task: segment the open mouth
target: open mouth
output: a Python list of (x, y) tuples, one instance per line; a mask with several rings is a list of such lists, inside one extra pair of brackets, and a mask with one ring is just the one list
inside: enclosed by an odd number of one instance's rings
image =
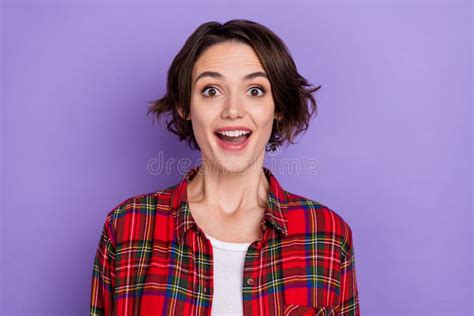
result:
[(216, 132), (214, 133), (221, 141), (230, 145), (237, 145), (242, 144), (251, 136), (252, 132), (251, 131), (250, 131), (243, 132)]

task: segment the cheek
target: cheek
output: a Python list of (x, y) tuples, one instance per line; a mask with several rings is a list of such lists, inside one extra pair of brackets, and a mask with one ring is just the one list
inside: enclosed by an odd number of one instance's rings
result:
[(273, 127), (273, 118), (271, 119), (267, 122), (265, 130), (266, 130), (267, 137), (269, 138), (271, 135)]
[(197, 139), (202, 139), (206, 138), (208, 133), (210, 132), (213, 121), (214, 114), (208, 109), (203, 109), (200, 107), (191, 105), (191, 118), (193, 130), (194, 134)]
[(274, 113), (274, 107), (272, 103), (261, 103), (259, 104), (254, 104), (248, 108), (248, 113), (251, 119), (256, 126), (259, 133), (262, 137), (270, 137), (273, 125)]
[(259, 125), (261, 129), (266, 130), (270, 130), (271, 132), (272, 128), (274, 119), (273, 111), (267, 109), (264, 111), (262, 111), (258, 113), (256, 113), (256, 116), (255, 116), (258, 121), (258, 125)]
[(193, 132), (196, 138), (199, 138), (206, 134), (206, 124), (207, 123), (203, 122), (197, 115), (192, 118), (192, 124)]

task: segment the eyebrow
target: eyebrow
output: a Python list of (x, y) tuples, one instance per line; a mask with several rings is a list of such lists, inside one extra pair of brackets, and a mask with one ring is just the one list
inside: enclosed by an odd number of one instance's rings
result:
[[(209, 77), (217, 79), (225, 79), (225, 76), (217, 72), (210, 71), (206, 71), (202, 73), (196, 78), (195, 83), (196, 84), (198, 80), (205, 77)], [(248, 81), (254, 79), (258, 77), (263, 77), (267, 79), (268, 81), (268, 75), (264, 72), (259, 71), (257, 72), (251, 73), (243, 77), (243, 81)]]

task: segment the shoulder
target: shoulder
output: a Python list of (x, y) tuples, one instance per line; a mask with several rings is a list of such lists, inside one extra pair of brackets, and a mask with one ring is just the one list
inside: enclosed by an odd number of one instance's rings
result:
[(144, 230), (149, 230), (155, 220), (157, 214), (166, 217), (170, 217), (171, 195), (177, 184), (174, 185), (151, 192), (131, 196), (124, 199), (117, 204), (110, 210), (106, 213), (106, 217), (104, 227), (109, 233), (114, 244), (118, 242), (127, 235), (132, 239), (134, 234), (143, 234)]
[(107, 218), (110, 218), (112, 220), (116, 220), (122, 217), (136, 213), (155, 211), (155, 207), (163, 206), (166, 210), (166, 208), (169, 204), (170, 199), (172, 190), (175, 186), (175, 185), (169, 187), (155, 191), (136, 195), (128, 197), (123, 200), (117, 204), (107, 213)]
[(308, 232), (322, 234), (330, 234), (344, 243), (352, 236), (351, 228), (348, 222), (342, 217), (340, 213), (326, 205), (313, 199), (300, 195), (291, 192), (285, 191), (287, 198), (287, 214), (289, 231), (296, 233), (306, 233)]

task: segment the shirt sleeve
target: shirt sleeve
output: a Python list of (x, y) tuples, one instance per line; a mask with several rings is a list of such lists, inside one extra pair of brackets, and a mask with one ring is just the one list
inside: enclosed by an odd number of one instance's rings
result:
[(351, 229), (349, 225), (346, 225), (346, 233), (342, 248), (340, 282), (341, 287), (340, 290), (340, 307), (338, 316), (360, 316), (360, 310), (358, 292), (356, 275), (355, 256), (354, 248)]
[(102, 233), (99, 241), (94, 260), (90, 296), (90, 316), (113, 316), (114, 297), (115, 273), (114, 269), (115, 265), (115, 246), (111, 233), (110, 216), (108, 216), (103, 227)]

